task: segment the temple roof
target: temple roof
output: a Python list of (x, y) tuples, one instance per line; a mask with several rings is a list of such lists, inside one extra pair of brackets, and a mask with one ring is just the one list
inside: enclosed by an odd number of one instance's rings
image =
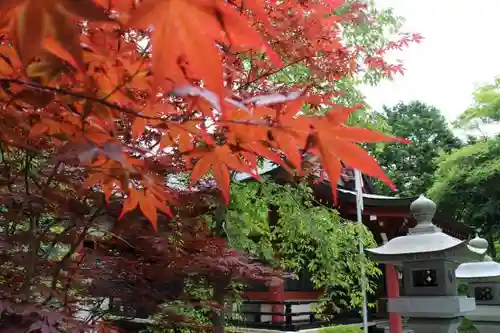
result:
[[(363, 174), (363, 182), (365, 186), (365, 193), (363, 193), (364, 203), (365, 206), (380, 206), (378, 207), (388, 206), (409, 207), (412, 202), (418, 198), (418, 196), (410, 197), (399, 197), (379, 195), (371, 193), (373, 188), (371, 179)], [(349, 188), (353, 188), (353, 184), (348, 184), (354, 181), (353, 177), (350, 177), (349, 173), (351, 169), (344, 167), (343, 169), (342, 176), (338, 183), (338, 191), (339, 199), (344, 199), (348, 202), (355, 202), (357, 193)], [(331, 187), (330, 182), (326, 180), (320, 183), (314, 185), (317, 192), (327, 203), (333, 204), (333, 200), (331, 192)], [(259, 175), (272, 175), (278, 173), (282, 168), (269, 162), (266, 162), (259, 170)], [(246, 181), (252, 178), (251, 174), (241, 173), (236, 173), (234, 179), (238, 181)]]
[[(343, 166), (340, 179), (339, 178), (338, 184), (339, 190), (343, 189), (347, 190), (354, 189), (354, 174), (352, 169), (345, 166)], [(281, 173), (287, 173), (283, 168), (272, 163), (267, 161), (265, 161), (262, 167), (259, 167), (258, 173), (262, 176), (266, 175), (275, 176)], [(331, 189), (330, 182), (326, 180), (313, 186), (317, 189), (323, 189), (320, 196), (330, 203), (328, 197), (331, 197)], [(365, 192), (369, 193), (373, 192), (373, 185), (371, 179), (365, 175), (362, 175), (363, 179), (363, 183)], [(237, 173), (233, 176), (236, 181), (248, 181), (252, 179), (252, 175), (245, 173)], [(355, 196), (355, 192), (353, 192)], [(384, 196), (380, 196), (381, 198)]]
[[(410, 215), (409, 207), (419, 196), (405, 197), (389, 196), (373, 194), (374, 188), (370, 177), (363, 175), (364, 190), (363, 197), (363, 204), (365, 208), (364, 215), (376, 215), (381, 212), (385, 211), (391, 214), (397, 214), (401, 220), (408, 218), (408, 225), (411, 226), (414, 222)], [(350, 169), (345, 167), (340, 180), (339, 180), (337, 193), (338, 199), (337, 203), (334, 202), (331, 186), (328, 180), (312, 185), (315, 197), (324, 204), (337, 207), (341, 213), (356, 204), (356, 193), (354, 190), (354, 177), (350, 177)], [(472, 231), (470, 227), (456, 221), (448, 214), (438, 210), (435, 219), (436, 223), (447, 232), (463, 239), (467, 239)], [(259, 175), (268, 175), (276, 178), (287, 172), (280, 167), (270, 163), (265, 163), (259, 170)], [(252, 179), (252, 176), (248, 174), (238, 173), (233, 177), (238, 181), (248, 181)], [(370, 209), (375, 207), (379, 212), (371, 214)], [(407, 222), (401, 221), (401, 225)], [(399, 227), (391, 226), (396, 229)]]
[[(374, 194), (368, 193), (363, 193), (363, 201), (365, 206), (377, 206), (382, 207), (387, 206), (396, 207), (409, 207), (413, 201), (415, 201), (419, 196), (409, 197), (394, 197)], [(348, 190), (341, 188), (338, 189), (339, 194), (339, 198), (343, 199), (346, 201), (351, 202), (349, 201), (355, 202), (356, 198), (356, 191)], [(324, 184), (329, 187), (329, 184)]]

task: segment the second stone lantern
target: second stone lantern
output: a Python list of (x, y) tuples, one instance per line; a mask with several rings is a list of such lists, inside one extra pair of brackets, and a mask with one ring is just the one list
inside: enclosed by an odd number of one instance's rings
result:
[[(483, 261), (479, 262), (464, 263), (459, 266), (456, 271), (456, 278), (468, 283), (468, 295), (475, 298), (476, 302), (476, 309), (472, 312), (468, 313), (465, 317), (472, 321), (477, 330), (481, 333), (495, 333), (500, 332), (500, 263), (495, 262), (489, 256), (485, 255)], [(469, 242), (469, 245), (482, 250), (486, 252), (488, 248), (488, 242), (482, 238), (476, 237)]]
[(422, 195), (410, 205), (411, 214), (417, 220), (417, 225), (409, 230), (408, 235), (394, 238), (380, 247), (366, 250), (369, 256), (377, 262), (396, 265), (402, 269), (403, 277), (403, 289), (400, 297), (388, 299), (388, 311), (400, 314), (408, 319), (408, 327), (416, 333), (445, 333), (454, 332), (465, 314), (475, 309), (475, 299), (458, 295), (455, 277), (455, 270), (460, 263), (470, 261), (481, 260), (481, 253), (476, 249), (469, 246), (466, 241), (462, 241), (446, 234), (432, 222), (436, 209), (435, 203)]

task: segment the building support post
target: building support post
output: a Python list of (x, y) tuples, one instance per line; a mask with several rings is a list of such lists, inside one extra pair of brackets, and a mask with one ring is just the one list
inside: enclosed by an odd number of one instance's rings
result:
[[(400, 296), (399, 280), (398, 273), (394, 265), (386, 264), (385, 267), (386, 281), (386, 285), (387, 295), (388, 299), (392, 298), (396, 298)], [(400, 313), (393, 313), (389, 312), (389, 323), (390, 333), (403, 333), (402, 324), (402, 319)]]
[[(276, 280), (272, 282), (269, 288), (270, 294), (270, 301), (275, 302), (279, 302), (282, 304), (273, 304), (271, 307), (271, 312), (281, 313), (284, 314), (285, 308), (283, 302), (285, 301), (284, 296), (285, 298), (284, 291), (285, 293), (284, 286), (284, 281), (280, 279), (276, 279)], [(272, 323), (284, 322), (284, 315), (272, 315)]]

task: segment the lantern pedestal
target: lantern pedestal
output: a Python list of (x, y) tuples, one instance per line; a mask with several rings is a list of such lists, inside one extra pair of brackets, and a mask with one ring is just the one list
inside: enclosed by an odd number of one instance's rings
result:
[[(493, 306), (491, 305), (476, 305), (476, 309), (472, 312), (467, 314), (465, 317), (475, 323), (484, 322), (497, 322), (498, 325), (500, 325), (500, 305)], [(497, 331), (500, 332), (500, 329)]]
[(478, 332), (483, 333), (496, 333), (500, 331), (500, 322), (489, 322), (491, 323), (485, 322), (478, 322), (480, 323), (475, 323), (474, 326), (477, 330)]
[(408, 322), (408, 328), (412, 329), (416, 333), (456, 333), (462, 319), (463, 318), (410, 318)]
[(477, 330), (481, 333), (495, 333), (500, 332), (500, 320), (499, 316), (500, 312), (500, 305), (477, 305), (476, 310), (468, 314), (466, 318), (472, 321)]
[(500, 305), (481, 305), (477, 304), (475, 310), (467, 314), (465, 317), (466, 318), (472, 321), (476, 329), (481, 333), (496, 333), (500, 332)]
[(391, 312), (400, 313), (403, 317), (416, 318), (443, 318), (445, 319), (461, 317), (475, 309), (475, 299), (464, 296), (421, 296), (419, 297), (402, 297), (390, 299), (388, 303), (388, 311)]

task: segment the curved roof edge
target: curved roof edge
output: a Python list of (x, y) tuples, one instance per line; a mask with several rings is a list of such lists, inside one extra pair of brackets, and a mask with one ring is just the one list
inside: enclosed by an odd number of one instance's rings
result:
[[(405, 207), (409, 208), (412, 202), (416, 200), (419, 196), (407, 197), (395, 197), (380, 195), (365, 193), (363, 193), (364, 205), (367, 206), (390, 206)], [(356, 202), (356, 193), (357, 192), (340, 188), (338, 189), (339, 197), (343, 198), (346, 201), (351, 202), (349, 201)]]
[[(363, 193), (364, 207), (384, 207), (408, 210), (409, 216), (409, 208), (412, 202), (419, 198), (418, 196), (406, 197), (387, 196), (368, 193)], [(438, 211), (435, 217), (436, 224), (443, 228), (450, 228), (456, 230), (466, 238), (472, 233), (472, 229), (466, 225), (455, 220), (447, 216), (443, 216), (442, 212)], [(316, 193), (328, 203), (333, 205), (333, 200), (331, 186), (328, 181), (313, 185)], [(345, 188), (343, 183), (339, 183), (337, 192), (339, 200), (345, 202), (354, 204), (356, 201), (356, 192)], [(259, 168), (259, 175), (272, 174), (282, 168), (266, 160), (261, 168)], [(253, 175), (242, 173), (236, 173), (233, 180), (245, 182), (253, 180)], [(367, 176), (363, 175), (364, 179)]]
[(466, 246), (466, 241), (457, 239), (442, 232), (437, 233), (408, 235), (397, 237), (391, 240), (387, 243), (377, 248), (367, 249), (366, 250), (374, 255), (381, 256), (397, 256), (419, 254), (426, 254), (442, 252)]
[(477, 262), (463, 263), (456, 269), (455, 274), (457, 279), (474, 279), (500, 277), (500, 264), (496, 262), (492, 261), (484, 261), (482, 262)]

